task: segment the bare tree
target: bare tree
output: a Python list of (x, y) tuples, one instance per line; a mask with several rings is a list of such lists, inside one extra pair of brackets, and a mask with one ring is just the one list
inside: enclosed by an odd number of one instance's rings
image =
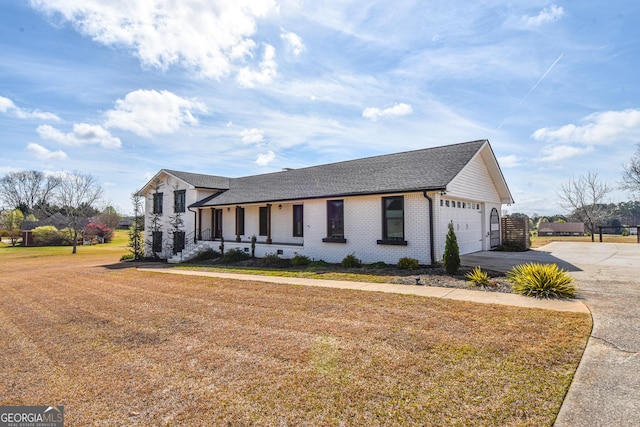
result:
[(73, 245), (72, 253), (76, 254), (77, 244), (77, 239), (87, 225), (88, 221), (87, 217), (96, 211), (94, 205), (101, 199), (103, 192), (102, 188), (93, 176), (77, 172), (60, 175), (59, 185), (55, 188), (54, 197), (55, 202), (61, 207), (61, 212), (65, 217), (70, 239)]
[(37, 214), (50, 203), (52, 197), (52, 193), (59, 184), (59, 180), (56, 176), (47, 175), (42, 172), (32, 170), (26, 171), (11, 172), (0, 179), (0, 197), (5, 205), (13, 209), (20, 209), (26, 215), (32, 213)]
[(571, 212), (576, 218), (584, 223), (591, 234), (592, 243), (595, 240), (594, 236), (596, 225), (609, 219), (613, 212), (610, 205), (603, 202), (612, 190), (612, 186), (607, 183), (600, 180), (597, 172), (591, 171), (577, 179), (572, 178), (566, 183), (562, 185), (559, 195), (562, 207)]
[(620, 187), (625, 190), (629, 190), (633, 192), (640, 193), (640, 142), (637, 147), (637, 151), (631, 159), (629, 164), (623, 165), (622, 182)]

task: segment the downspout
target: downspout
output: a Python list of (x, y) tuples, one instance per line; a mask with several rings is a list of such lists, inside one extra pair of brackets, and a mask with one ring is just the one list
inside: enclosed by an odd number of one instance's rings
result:
[(429, 223), (430, 231), (429, 229), (430, 239), (430, 249), (431, 265), (435, 265), (436, 261), (435, 256), (435, 246), (434, 231), (433, 208), (433, 199), (427, 194), (427, 190), (423, 190), (423, 195), (428, 201), (429, 219)]

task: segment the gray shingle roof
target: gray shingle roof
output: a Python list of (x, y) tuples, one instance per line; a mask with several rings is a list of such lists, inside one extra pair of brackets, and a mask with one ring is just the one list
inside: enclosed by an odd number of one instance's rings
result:
[(229, 178), (220, 176), (201, 174), (165, 169), (162, 169), (167, 173), (172, 175), (180, 179), (197, 188), (218, 189), (229, 189)]
[(229, 190), (195, 203), (192, 207), (226, 205), (357, 195), (444, 189), (449, 182), (459, 173), (488, 140), (479, 140), (470, 142), (412, 151), (391, 154), (260, 175), (229, 179)]

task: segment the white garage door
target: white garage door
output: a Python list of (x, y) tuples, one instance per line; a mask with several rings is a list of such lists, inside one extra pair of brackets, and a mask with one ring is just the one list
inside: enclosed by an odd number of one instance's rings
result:
[(444, 229), (445, 234), (448, 229), (447, 224), (452, 220), (453, 222), (460, 254), (465, 254), (482, 251), (482, 215), (477, 203), (451, 200), (448, 207), (444, 207), (443, 214)]

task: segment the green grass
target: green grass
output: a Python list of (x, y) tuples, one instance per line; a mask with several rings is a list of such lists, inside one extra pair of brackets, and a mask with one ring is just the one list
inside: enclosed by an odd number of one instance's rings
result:
[[(18, 254), (24, 257), (42, 257), (47, 256), (71, 254), (72, 246), (31, 246), (27, 247), (19, 246), (12, 247), (10, 243), (4, 240), (0, 244), (0, 255)], [(87, 246), (81, 245), (77, 246), (77, 254), (95, 254), (107, 252), (117, 252), (123, 255), (128, 252), (127, 248), (128, 242), (128, 230), (115, 230), (112, 241), (104, 244), (88, 245)]]

